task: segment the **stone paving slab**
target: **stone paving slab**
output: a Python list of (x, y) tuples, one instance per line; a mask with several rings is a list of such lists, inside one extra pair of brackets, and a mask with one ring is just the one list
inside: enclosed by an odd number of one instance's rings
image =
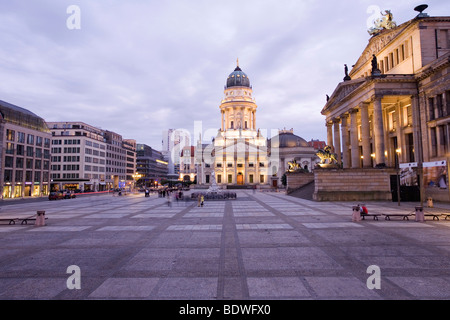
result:
[[(143, 194), (114, 197), (110, 195), (91, 196), (59, 201), (3, 202), (0, 215), (34, 213), (38, 210), (46, 210), (46, 226), (0, 224), (0, 299), (87, 300), (108, 299), (190, 300), (259, 299), (317, 300), (328, 299), (369, 300), (398, 299), (450, 299), (450, 220), (415, 222), (413, 216), (408, 220), (351, 221), (353, 202), (315, 202), (288, 196), (282, 193), (238, 190), (236, 200), (205, 202), (204, 207), (198, 207), (196, 202), (171, 202), (153, 195), (146, 199)], [(366, 202), (370, 211), (380, 213), (412, 213), (416, 203), (373, 202)], [(72, 274), (67, 272), (68, 266), (79, 266), (81, 289), (70, 289), (66, 283)], [(372, 274), (366, 270), (371, 266), (378, 266), (381, 289), (369, 289), (367, 283)], [(450, 205), (435, 203), (446, 209), (450, 211)]]

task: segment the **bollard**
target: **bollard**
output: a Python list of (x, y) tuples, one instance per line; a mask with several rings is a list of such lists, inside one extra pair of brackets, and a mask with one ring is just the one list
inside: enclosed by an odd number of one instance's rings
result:
[(427, 201), (427, 205), (429, 208), (433, 208), (433, 200), (430, 196)]
[(37, 211), (36, 221), (35, 222), (35, 226), (45, 226), (45, 211)]
[(425, 220), (424, 216), (423, 207), (421, 206), (416, 206), (415, 209), (415, 221), (420, 222), (424, 222)]
[(352, 209), (352, 221), (358, 222), (361, 221), (361, 217), (360, 208), (359, 206), (353, 206)]

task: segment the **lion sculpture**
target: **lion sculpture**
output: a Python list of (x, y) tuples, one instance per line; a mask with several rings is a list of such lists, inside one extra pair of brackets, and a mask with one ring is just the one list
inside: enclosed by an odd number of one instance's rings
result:
[(321, 159), (320, 164), (325, 164), (327, 161), (328, 159), (328, 164), (336, 164), (338, 163), (337, 158), (337, 154), (336, 154), (332, 152), (332, 148), (329, 146), (327, 146), (323, 148), (325, 149), (319, 149), (319, 151), (315, 154)]

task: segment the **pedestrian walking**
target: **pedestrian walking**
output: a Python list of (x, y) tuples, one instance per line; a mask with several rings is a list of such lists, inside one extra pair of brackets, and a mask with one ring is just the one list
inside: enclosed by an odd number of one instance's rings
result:
[(205, 196), (201, 195), (201, 207), (203, 207), (204, 203), (204, 197)]

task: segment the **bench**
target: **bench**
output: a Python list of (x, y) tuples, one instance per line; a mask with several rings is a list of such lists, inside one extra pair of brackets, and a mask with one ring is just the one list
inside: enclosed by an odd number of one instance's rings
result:
[(373, 217), (373, 220), (378, 220), (378, 216), (381, 216), (381, 214), (373, 213), (365, 214), (361, 213), (361, 216), (362, 220), (365, 220), (366, 215), (368, 217)]
[(439, 220), (439, 215), (441, 214), (426, 213), (424, 214), (425, 218), (427, 216), (432, 216), (433, 218), (433, 220)]
[(8, 221), (9, 226), (10, 225), (14, 225), (18, 219), (19, 218), (15, 217), (2, 216), (1, 218), (0, 216), (0, 221)]
[[(28, 224), (28, 221), (36, 221), (37, 217), (37, 215), (34, 215), (26, 218), (20, 219), (17, 220), (22, 220), (21, 224), (23, 225), (26, 224), (24, 225)], [(48, 220), (47, 216), (46, 218), (45, 216), (45, 220)]]
[(391, 220), (390, 217), (393, 216), (397, 216), (402, 217), (402, 220), (409, 220), (409, 216), (413, 215), (410, 213), (406, 214), (396, 213), (398, 214), (393, 214), (389, 213), (391, 214), (382, 214), (385, 216), (385, 220)]
[[(25, 225), (28, 224), (28, 221), (34, 221), (37, 219), (37, 215), (35, 213), (34, 215), (28, 216), (0, 216), (0, 221), (7, 221), (9, 225), (14, 225), (19, 222), (21, 222), (21, 225)], [(46, 220), (49, 218), (45, 217), (45, 221)]]

